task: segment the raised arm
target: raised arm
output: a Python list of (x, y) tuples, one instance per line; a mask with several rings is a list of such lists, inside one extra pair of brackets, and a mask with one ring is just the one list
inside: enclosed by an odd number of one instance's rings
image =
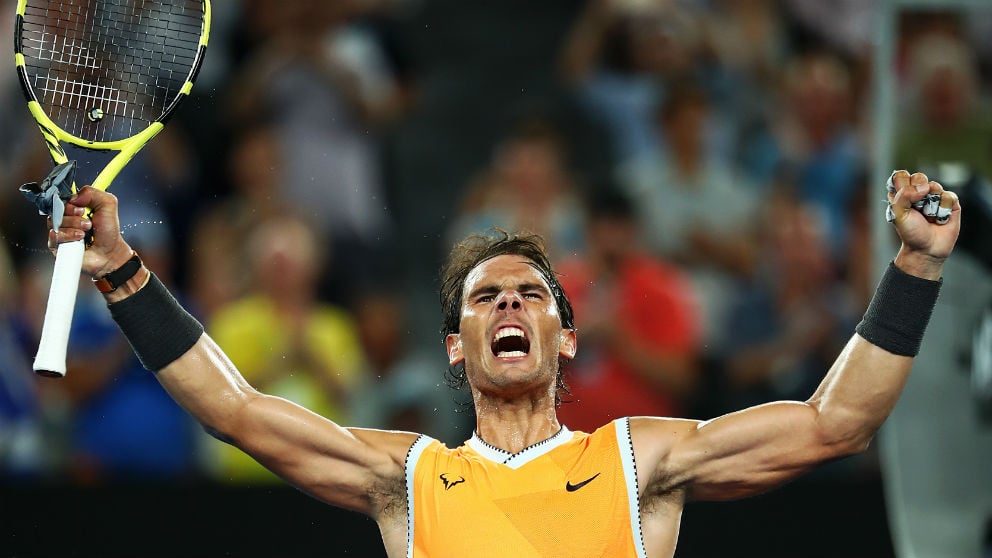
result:
[[(251, 387), (194, 318), (184, 311), (147, 268), (143, 266), (120, 277), (124, 282), (105, 295), (113, 315), (145, 366), (151, 370), (170, 395), (213, 435), (240, 448), (296, 487), (326, 502), (377, 517), (384, 508), (395, 509), (390, 498), (403, 497), (402, 484), (404, 458), (416, 434), (344, 428), (290, 401), (261, 393)], [(83, 271), (97, 279), (119, 269), (132, 257), (132, 251), (120, 234), (116, 199), (112, 194), (86, 187), (68, 205), (60, 231), (50, 233), (49, 246), (54, 248), (59, 243), (78, 239), (92, 227), (94, 240), (84, 256)], [(91, 220), (83, 219), (84, 206), (93, 211)]]
[[(891, 268), (885, 273), (865, 317), (812, 396), (806, 402), (775, 402), (732, 413), (707, 422), (637, 419), (631, 423), (639, 470), (653, 471), (646, 485), (659, 492), (684, 488), (688, 498), (725, 500), (756, 494), (782, 484), (820, 464), (864, 450), (892, 410), (907, 379), (937, 295), (944, 260), (950, 255), (960, 228), (960, 207), (957, 197), (923, 175), (898, 171), (892, 175), (889, 197), (892, 221), (903, 243)], [(930, 194), (941, 194), (941, 206), (952, 213), (947, 224), (938, 224), (910, 206)]]
[(577, 16), (568, 33), (559, 61), (559, 75), (565, 83), (571, 85), (582, 81), (593, 71), (602, 56), (609, 28), (615, 18), (614, 0), (587, 0)]

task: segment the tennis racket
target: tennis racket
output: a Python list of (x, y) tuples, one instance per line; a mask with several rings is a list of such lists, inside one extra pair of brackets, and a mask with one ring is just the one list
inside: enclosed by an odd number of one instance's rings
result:
[[(202, 62), (208, 42), (211, 10), (209, 0), (18, 0), (15, 33), (15, 63), (29, 111), (37, 122), (56, 168), (69, 162), (64, 146), (70, 145), (94, 151), (115, 153), (94, 178), (91, 186), (105, 190), (142, 147), (157, 135), (190, 92)], [(34, 370), (42, 376), (63, 377), (66, 372), (66, 351), (85, 245), (82, 240), (59, 245)], [(54, 224), (61, 221), (61, 214), (52, 214)], [(77, 192), (73, 181), (70, 192)]]

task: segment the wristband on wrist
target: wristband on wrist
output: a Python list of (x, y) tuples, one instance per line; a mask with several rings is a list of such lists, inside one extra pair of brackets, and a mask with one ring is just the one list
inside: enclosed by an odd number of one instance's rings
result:
[(907, 274), (890, 262), (879, 283), (862, 321), (856, 327), (856, 332), (866, 340), (894, 354), (915, 357), (918, 353), (942, 284), (942, 280), (932, 281)]
[(116, 322), (144, 367), (150, 371), (157, 372), (187, 352), (203, 334), (204, 329), (200, 322), (185, 310), (161, 282), (154, 273), (150, 273), (149, 279), (145, 286), (127, 298), (108, 305), (112, 317)]
[(132, 255), (130, 259), (117, 269), (99, 278), (92, 278), (94, 284), (101, 293), (107, 293), (112, 292), (132, 278), (142, 266), (142, 261), (136, 252), (132, 250)]

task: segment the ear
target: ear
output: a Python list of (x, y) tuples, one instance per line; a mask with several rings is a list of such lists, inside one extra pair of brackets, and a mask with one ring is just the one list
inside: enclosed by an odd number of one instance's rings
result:
[(445, 338), (445, 343), (449, 361), (449, 365), (454, 365), (464, 361), (464, 356), (462, 348), (462, 343), (460, 338), (460, 334), (448, 334)]
[(574, 329), (563, 328), (561, 331), (560, 338), (559, 355), (564, 358), (570, 360), (574, 358), (577, 350), (577, 336)]

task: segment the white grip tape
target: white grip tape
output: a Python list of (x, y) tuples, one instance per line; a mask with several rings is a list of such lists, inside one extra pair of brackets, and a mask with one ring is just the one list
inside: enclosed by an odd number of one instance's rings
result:
[[(918, 211), (928, 218), (933, 218), (936, 223), (942, 225), (947, 223), (952, 213), (951, 208), (940, 207), (941, 194), (927, 194), (924, 198), (912, 204), (912, 208)], [(886, 221), (890, 223), (894, 222), (896, 218), (895, 214), (890, 203), (886, 208)]]
[(41, 375), (62, 377), (66, 374), (66, 356), (72, 317), (79, 285), (79, 279), (85, 248), (83, 240), (60, 244), (57, 252), (46, 311), (37, 354), (32, 368)]
[(943, 224), (948, 221), (951, 214), (951, 208), (940, 207), (941, 198), (941, 194), (929, 194), (922, 199), (912, 204), (913, 208), (921, 212), (924, 216), (934, 218), (937, 223)]

